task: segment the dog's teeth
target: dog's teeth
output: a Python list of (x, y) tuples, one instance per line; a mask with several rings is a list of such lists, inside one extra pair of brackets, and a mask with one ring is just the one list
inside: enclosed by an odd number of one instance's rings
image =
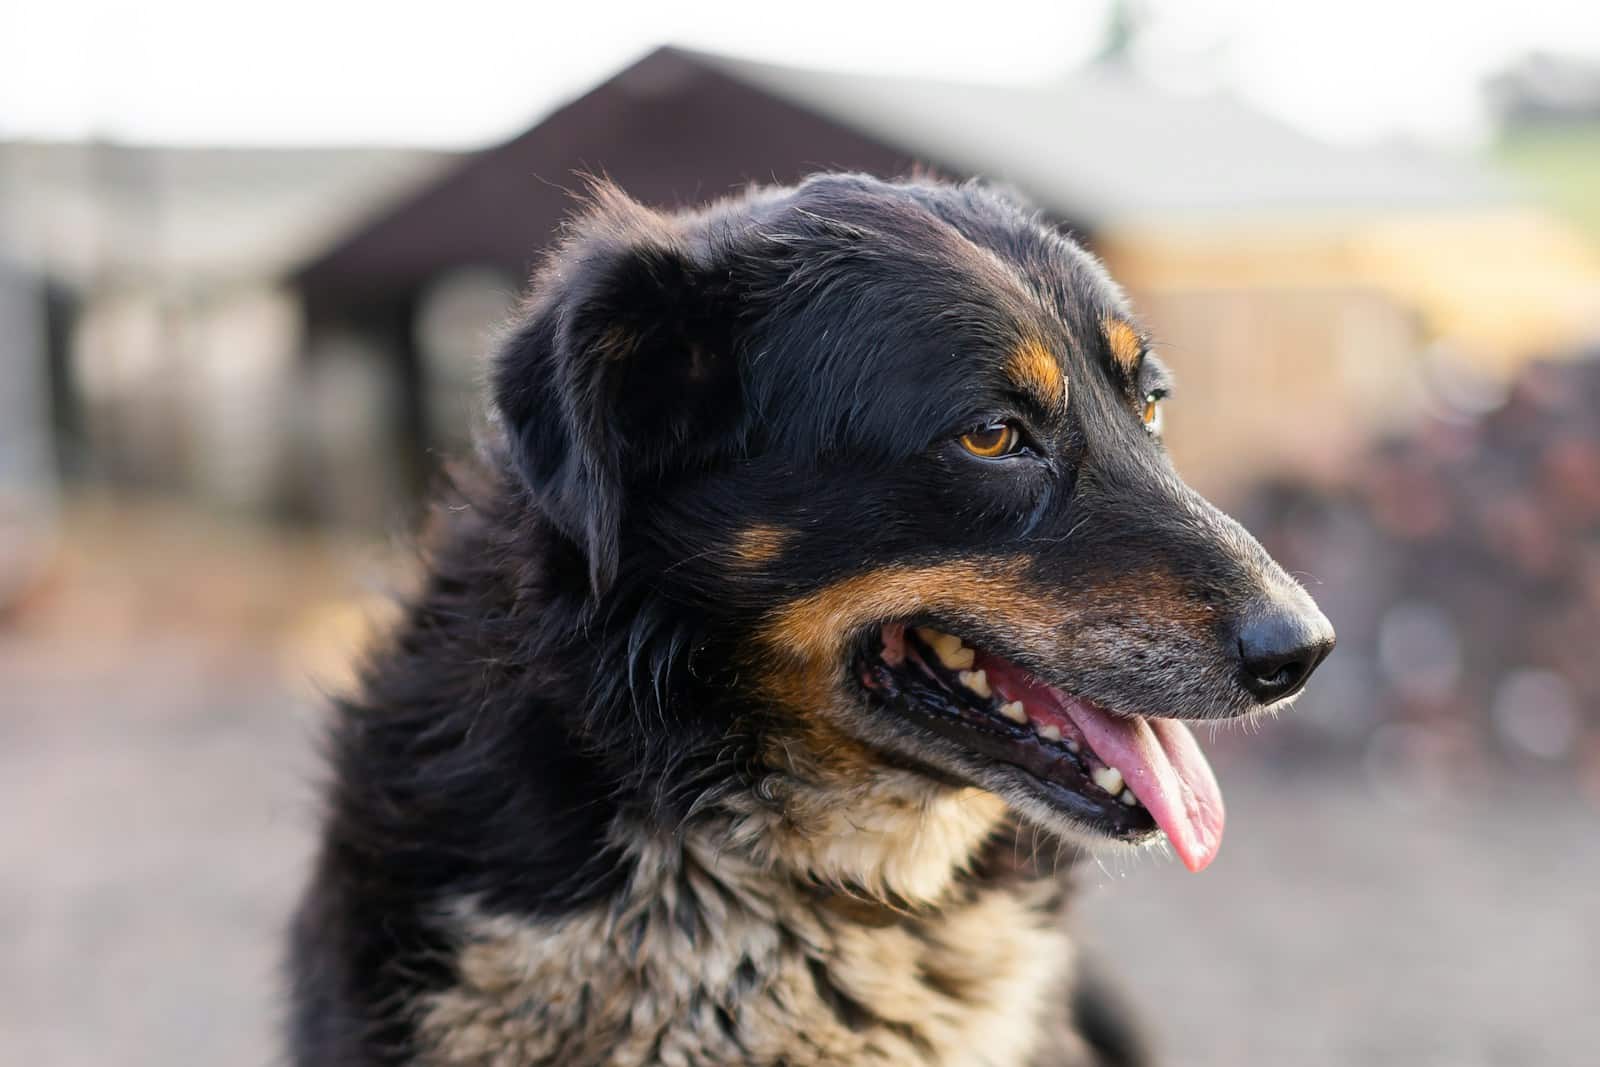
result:
[(1035, 727), (1038, 736), (1046, 740), (1054, 742), (1058, 742), (1062, 740), (1062, 732), (1059, 726), (1055, 724), (1037, 724), (1036, 722)]
[(1024, 724), (1029, 720), (1023, 704), (1019, 701), (1011, 701), (1001, 704), (999, 711), (1007, 718), (1019, 724)]
[(1076, 754), (1080, 752), (1080, 745), (1075, 739), (1069, 739), (1065, 742), (1069, 752)]
[(1138, 801), (1134, 794), (1128, 789), (1124, 788), (1118, 799), (1125, 805), (1130, 806), (1136, 806)]
[(966, 671), (973, 667), (975, 657), (975, 653), (973, 649), (962, 646), (958, 638), (952, 638), (951, 643), (938, 646), (935, 649), (937, 656), (944, 667), (949, 670)]
[(1124, 788), (1123, 777), (1119, 770), (1113, 767), (1095, 768), (1092, 778), (1095, 784), (1109, 794), (1115, 796), (1121, 793)]
[(972, 669), (975, 657), (974, 650), (967, 648), (959, 637), (927, 627), (916, 627), (915, 632), (934, 652), (942, 665), (949, 670), (963, 671)]
[(961, 684), (982, 698), (988, 698), (992, 696), (992, 691), (984, 670), (979, 669), (974, 671), (963, 670), (959, 672), (958, 679)]

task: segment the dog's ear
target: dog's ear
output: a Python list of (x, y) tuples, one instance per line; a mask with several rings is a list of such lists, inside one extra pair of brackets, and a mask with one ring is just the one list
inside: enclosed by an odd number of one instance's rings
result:
[(521, 321), (502, 346), (492, 367), (492, 395), (519, 469), (536, 504), (552, 525), (586, 555), (593, 592), (604, 593), (616, 575), (626, 492), (633, 483), (702, 460), (729, 440), (741, 408), (734, 345), (736, 309), (728, 294), (727, 269), (716, 264), (711, 242), (688, 223), (650, 211), (607, 184), (591, 190), (591, 207), (536, 278)]

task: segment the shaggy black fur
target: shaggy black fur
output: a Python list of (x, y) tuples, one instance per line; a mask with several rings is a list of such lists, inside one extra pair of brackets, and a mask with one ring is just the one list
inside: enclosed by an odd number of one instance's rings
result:
[[(1126, 309), (1095, 261), (1006, 198), (981, 188), (836, 175), (742, 197), (699, 213), (663, 217), (604, 189), (542, 272), (492, 366), (492, 398), (499, 429), (444, 499), (426, 543), (426, 583), (334, 720), (324, 848), (293, 933), (293, 1047), (299, 1064), (404, 1064), (415, 1054), (408, 1005), (452, 980), (439, 911), (469, 897), (495, 912), (554, 917), (607, 897), (627, 872), (607, 833), (624, 815), (631, 824), (678, 827), (714, 798), (759, 787), (763, 740), (789, 715), (752, 696), (750, 638), (775, 607), (846, 576), (901, 560), (950, 559), (1023, 545), (1051, 583), (1111, 600), (1124, 582), (1158, 569), (1194, 604), (1221, 605), (1205, 653), (1227, 644), (1235, 611), (1258, 591), (1265, 557), (1232, 541), (1232, 528), (1180, 484), (1136, 413), (1146, 397), (1167, 387), (1153, 358), (1131, 367), (1110, 352), (1102, 324)], [(986, 370), (1031, 337), (1062, 353), (1072, 392), (1068, 418), (1051, 420), (1032, 397), (1004, 392)], [(948, 443), (995, 411), (1030, 426), (1032, 459), (975, 471)], [(1174, 699), (1128, 664), (1064, 663), (1059, 681), (1139, 710)], [(784, 533), (776, 560), (741, 568), (727, 549), (755, 526)], [(1079, 1015), (1107, 1047), (1131, 1042), (1088, 995)], [(1217, 684), (1193, 697), (1192, 715), (1244, 709)]]

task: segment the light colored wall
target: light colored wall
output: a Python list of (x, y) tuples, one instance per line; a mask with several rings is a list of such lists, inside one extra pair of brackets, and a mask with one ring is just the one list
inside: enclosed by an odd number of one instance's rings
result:
[(1331, 474), (1347, 462), (1371, 428), (1404, 420), (1418, 405), (1420, 343), (1414, 319), (1379, 292), (1356, 288), (1132, 289), (1133, 299), (1156, 339), (1155, 347), (1176, 373), (1177, 388), (1165, 411), (1165, 434), (1177, 465), (1200, 490), (1225, 497), (1251, 477), (1274, 473)]
[(1529, 360), (1573, 352), (1600, 337), (1600, 261), (1580, 238), (1540, 212), (1521, 209), (1460, 215), (1440, 214), (1337, 222), (1125, 228), (1097, 236), (1097, 248), (1128, 291), (1179, 375), (1180, 391), (1166, 413), (1172, 451), (1193, 481), (1223, 495), (1249, 477), (1283, 471), (1313, 475), (1335, 471), (1367, 436), (1436, 408), (1435, 395), (1454, 381), (1502, 383)]

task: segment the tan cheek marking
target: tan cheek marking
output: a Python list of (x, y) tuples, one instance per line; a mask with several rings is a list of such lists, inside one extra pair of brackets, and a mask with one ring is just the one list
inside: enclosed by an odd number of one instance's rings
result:
[(837, 663), (845, 642), (865, 625), (931, 611), (1001, 623), (1016, 633), (1019, 643), (1033, 643), (1061, 619), (1061, 611), (1036, 595), (1023, 579), (1024, 560), (953, 561), (925, 566), (903, 565), (888, 567), (844, 579), (781, 607), (760, 630), (759, 639), (772, 651), (793, 657)]
[(1093, 635), (1123, 635), (1131, 619), (1170, 628), (1173, 632), (1204, 636), (1215, 622), (1213, 607), (1189, 595), (1176, 577), (1155, 571), (1086, 577), (1069, 595), (1043, 596), (1025, 580), (1026, 560), (1010, 559), (889, 567), (844, 579), (779, 608), (756, 632), (757, 647), (770, 654), (754, 665), (752, 682), (773, 704), (790, 712), (785, 727), (774, 732), (764, 756), (769, 765), (801, 772), (803, 762), (813, 772), (824, 769), (859, 774), (876, 763), (876, 755), (836, 725), (836, 713), (854, 700), (847, 688), (846, 642), (868, 625), (929, 612), (1004, 634), (1010, 646), (1046, 662), (1100, 655), (1066, 643), (1070, 632), (1081, 642)]
[(1028, 341), (1013, 354), (1007, 365), (1008, 374), (1021, 387), (1034, 395), (1047, 410), (1059, 412), (1065, 409), (1067, 395), (1067, 385), (1059, 364), (1049, 350), (1039, 341)]
[[(817, 771), (825, 768), (848, 775), (865, 774), (878, 761), (868, 747), (839, 729), (825, 712), (826, 708), (841, 699), (839, 668), (813, 661), (800, 664), (779, 663), (766, 670), (757, 681), (757, 688), (777, 706), (787, 709), (793, 719), (787, 726), (770, 731), (761, 755), (766, 765), (804, 776), (814, 776)], [(791, 742), (799, 742), (799, 748), (792, 747)]]
[(1121, 320), (1107, 318), (1102, 325), (1103, 331), (1107, 339), (1114, 360), (1121, 369), (1130, 374), (1137, 370), (1143, 354), (1143, 344), (1137, 332), (1127, 323)]
[[(1014, 631), (1032, 632), (1037, 642), (1045, 642), (1050, 619), (1060, 614), (1029, 594), (1019, 579), (1023, 562), (1014, 561), (954, 561), (938, 565), (889, 567), (844, 579), (779, 608), (758, 631), (757, 643), (773, 655), (756, 669), (756, 684), (774, 704), (789, 710), (793, 718), (789, 728), (773, 735), (778, 749), (764, 753), (770, 764), (781, 766), (803, 758), (839, 771), (860, 773), (877, 762), (870, 750), (836, 727), (829, 711), (848, 699), (843, 688), (845, 643), (866, 625), (927, 611), (957, 614), (1003, 615)], [(799, 741), (798, 749), (787, 748), (790, 741)]]
[(740, 531), (736, 537), (733, 546), (733, 555), (738, 562), (749, 567), (761, 567), (771, 562), (781, 554), (789, 536), (789, 532), (779, 527), (768, 524), (757, 524)]

